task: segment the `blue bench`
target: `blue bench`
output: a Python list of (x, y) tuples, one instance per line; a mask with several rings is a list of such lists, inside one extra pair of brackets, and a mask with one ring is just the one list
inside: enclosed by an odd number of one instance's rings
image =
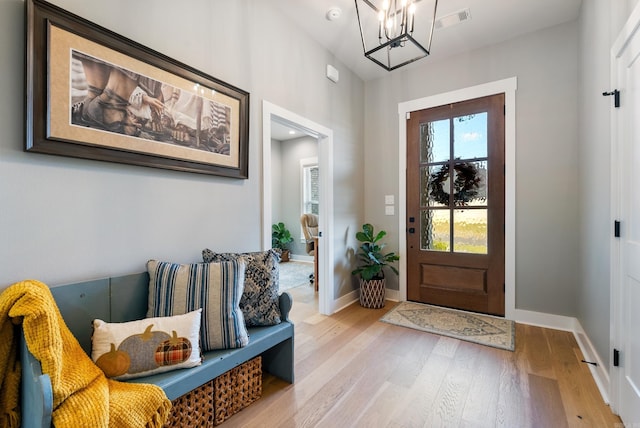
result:
[[(170, 400), (174, 400), (205, 383), (258, 356), (262, 356), (262, 366), (264, 370), (290, 383), (294, 383), (294, 327), (288, 317), (292, 304), (292, 297), (286, 291), (278, 297), (282, 322), (273, 326), (248, 328), (250, 343), (244, 348), (204, 352), (204, 362), (197, 367), (172, 371), (130, 380), (128, 382), (151, 383), (160, 386)], [(50, 288), (53, 296), (67, 325), (87, 354), (91, 356), (92, 321), (97, 318), (110, 322), (124, 322), (145, 318), (147, 312), (149, 276), (143, 273), (70, 284)], [(51, 427), (53, 395), (48, 375), (43, 374), (39, 363), (28, 351), (23, 337), (21, 348), (22, 375), (21, 396), (22, 428)]]

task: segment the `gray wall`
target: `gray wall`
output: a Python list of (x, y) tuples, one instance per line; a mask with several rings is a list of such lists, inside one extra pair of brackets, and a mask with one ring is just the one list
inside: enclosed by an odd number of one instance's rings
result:
[(307, 256), (305, 242), (300, 240), (301, 234), (300, 218), (302, 199), (302, 187), (300, 165), (300, 160), (304, 158), (318, 157), (318, 140), (309, 136), (296, 139), (278, 142), (276, 150), (272, 149), (272, 161), (278, 153), (280, 158), (277, 162), (279, 166), (276, 172), (276, 163), (272, 163), (273, 175), (280, 175), (273, 181), (273, 189), (277, 184), (281, 187), (276, 191), (274, 188), (272, 202), (273, 223), (283, 221), (294, 238), (289, 248), (292, 254), (297, 255)]
[[(35, 278), (52, 285), (95, 278), (144, 271), (146, 260), (153, 258), (181, 262), (200, 261), (202, 248), (235, 251), (259, 250), (261, 245), (262, 174), (261, 105), (264, 99), (334, 130), (335, 202), (359, 200), (363, 188), (362, 175), (363, 83), (321, 46), (308, 38), (298, 24), (290, 22), (266, 2), (258, 0), (238, 0), (230, 2), (155, 0), (53, 0), (55, 4), (142, 44), (250, 92), (249, 180), (239, 180), (23, 152), (24, 5), (22, 0), (0, 0), (0, 208), (0, 289), (25, 278)], [(340, 266), (349, 250), (343, 237), (359, 224), (363, 210), (359, 208), (345, 216), (340, 209), (335, 212), (335, 256), (338, 266), (334, 286), (336, 294), (352, 281)], [(336, 85), (324, 77), (327, 62), (340, 69), (340, 82)]]
[(518, 80), (516, 102), (516, 308), (572, 316), (576, 316), (576, 303), (579, 229), (576, 220), (578, 214), (577, 111), (577, 68), (578, 34), (577, 22), (572, 22), (437, 62), (426, 59), (420, 65), (382, 79), (366, 83), (365, 96), (365, 164), (373, 166), (365, 170), (365, 218), (375, 225), (388, 231), (390, 244), (398, 246), (398, 216), (384, 216), (384, 194), (398, 194), (398, 136), (397, 103), (516, 76)]

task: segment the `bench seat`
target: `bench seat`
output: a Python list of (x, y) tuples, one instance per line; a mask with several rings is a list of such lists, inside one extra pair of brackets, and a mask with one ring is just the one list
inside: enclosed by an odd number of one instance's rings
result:
[[(258, 356), (262, 356), (262, 369), (290, 383), (294, 383), (294, 327), (288, 317), (292, 304), (292, 297), (286, 291), (278, 297), (282, 323), (276, 325), (248, 328), (249, 344), (242, 348), (210, 351), (203, 353), (204, 360), (201, 365), (191, 368), (174, 370), (144, 377), (127, 380), (127, 382), (148, 383), (160, 386), (172, 401), (240, 365)], [(135, 274), (52, 287), (51, 291), (65, 322), (87, 354), (91, 356), (91, 344), (92, 322), (96, 317), (108, 322), (125, 322), (145, 318), (147, 309), (149, 278), (147, 272)], [(53, 397), (49, 376), (42, 373), (39, 362), (30, 354), (22, 336), (20, 356), (22, 364), (21, 401), (22, 428), (51, 428)]]

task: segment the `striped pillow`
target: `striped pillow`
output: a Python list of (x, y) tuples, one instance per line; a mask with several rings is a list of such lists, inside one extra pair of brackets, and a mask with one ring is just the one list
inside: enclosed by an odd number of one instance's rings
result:
[(156, 317), (178, 315), (202, 308), (202, 323), (200, 331), (201, 347), (203, 351), (218, 349), (240, 348), (248, 344), (248, 337), (242, 312), (239, 305), (243, 290), (245, 263), (241, 260), (213, 263), (180, 264), (151, 260), (146, 264), (150, 278), (148, 310), (147, 317)]

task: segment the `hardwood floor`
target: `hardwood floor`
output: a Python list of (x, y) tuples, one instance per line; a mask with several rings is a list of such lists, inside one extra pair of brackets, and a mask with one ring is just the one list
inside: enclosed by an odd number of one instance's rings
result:
[(391, 301), (381, 310), (366, 309), (355, 304), (330, 317), (319, 315), (311, 286), (289, 290), (295, 299), (291, 317), (295, 324), (296, 381), (292, 386), (266, 373), (263, 378), (263, 397), (225, 422), (226, 427), (507, 427), (600, 427), (623, 428), (620, 421), (603, 401), (586, 365), (581, 363), (582, 355), (571, 333), (518, 324), (516, 330), (516, 351), (510, 352), (378, 322), (379, 318), (396, 304)]

